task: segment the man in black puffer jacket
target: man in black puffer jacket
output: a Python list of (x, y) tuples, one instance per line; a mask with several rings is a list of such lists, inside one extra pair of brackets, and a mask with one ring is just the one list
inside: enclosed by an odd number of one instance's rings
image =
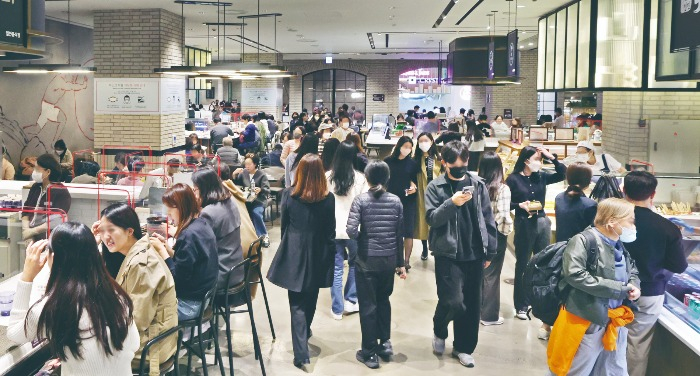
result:
[(442, 354), (445, 349), (445, 340), (448, 335), (448, 323), (453, 320), (454, 334), (454, 349), (452, 354), (466, 367), (474, 367), (474, 360), (472, 354), (477, 344), (479, 327), (483, 269), (488, 266), (496, 254), (497, 230), (492, 211), (487, 187), (480, 178), (467, 172), (467, 165), (469, 154), (467, 146), (461, 141), (451, 141), (442, 148), (442, 162), (447, 172), (429, 183), (425, 194), (426, 210), (426, 221), (430, 226), (429, 241), (435, 257), (435, 273), (439, 300), (434, 317), (434, 330), (433, 349), (435, 353)]

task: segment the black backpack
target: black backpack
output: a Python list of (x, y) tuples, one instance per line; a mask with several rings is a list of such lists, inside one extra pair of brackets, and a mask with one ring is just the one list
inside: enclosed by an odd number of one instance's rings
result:
[[(567, 299), (571, 286), (567, 284), (561, 291), (558, 286), (562, 278), (563, 256), (568, 240), (550, 245), (532, 257), (526, 268), (524, 278), (526, 293), (526, 298), (530, 305), (533, 315), (547, 325), (553, 325), (559, 313), (560, 307)], [(586, 268), (590, 273), (595, 274), (598, 255), (597, 239), (589, 229), (582, 232), (588, 249), (587, 256)]]

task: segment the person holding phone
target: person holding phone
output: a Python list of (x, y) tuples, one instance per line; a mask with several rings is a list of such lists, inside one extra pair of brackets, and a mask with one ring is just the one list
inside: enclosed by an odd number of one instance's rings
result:
[(447, 172), (433, 180), (428, 186), (426, 194), (426, 220), (431, 227), (429, 239), (435, 259), (435, 273), (438, 295), (438, 302), (433, 320), (433, 352), (440, 355), (445, 352), (445, 340), (448, 336), (448, 323), (453, 320), (454, 340), (454, 348), (452, 354), (466, 367), (474, 367), (475, 363), (472, 355), (477, 345), (479, 328), (483, 269), (489, 266), (496, 254), (497, 244), (497, 233), (496, 222), (492, 212), (488, 189), (481, 178), (467, 171), (469, 156), (468, 147), (463, 142), (451, 141), (442, 148), (442, 162)]
[(402, 136), (398, 141), (391, 155), (383, 161), (389, 166), (390, 172), (390, 177), (387, 187), (387, 191), (399, 197), (403, 206), (403, 227), (402, 232), (405, 256), (405, 266), (407, 271), (411, 269), (410, 260), (412, 252), (415, 226), (417, 181), (419, 169), (418, 165), (411, 157), (413, 150), (413, 140), (407, 136)]

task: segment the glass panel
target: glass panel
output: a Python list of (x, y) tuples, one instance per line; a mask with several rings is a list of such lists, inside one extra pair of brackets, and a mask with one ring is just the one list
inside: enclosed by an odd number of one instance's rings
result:
[(541, 90), (545, 88), (545, 70), (546, 60), (545, 62), (546, 54), (546, 34), (547, 30), (546, 25), (546, 19), (539, 20), (538, 45), (538, 62), (537, 89)]
[(591, 0), (580, 0), (579, 7), (578, 49), (577, 80), (577, 88), (587, 88), (589, 79), (590, 55), (590, 28), (592, 19), (591, 14)]
[(566, 9), (561, 9), (556, 15), (556, 25), (555, 66), (555, 88), (560, 89), (564, 87), (565, 64), (566, 52)]
[(195, 60), (194, 55), (194, 50), (192, 49), (188, 49), (187, 54), (188, 52), (187, 63), (188, 65), (192, 65), (193, 64)]
[(196, 66), (202, 66), (200, 65), (199, 65), (201, 60), (201, 51), (199, 50), (195, 50), (194, 61)]
[(568, 6), (567, 21), (566, 52), (566, 61), (565, 82), (564, 84), (566, 88), (576, 88), (577, 55), (578, 35), (578, 3)]
[(346, 78), (346, 71), (344, 70), (336, 70), (335, 74), (336, 74), (335, 80), (345, 80)]
[(642, 61), (644, 0), (612, 0), (598, 3), (597, 34), (596, 39), (597, 43), (595, 81), (595, 87), (636, 88), (641, 87), (641, 71)]
[(556, 40), (556, 31), (555, 27), (556, 21), (556, 15), (552, 15), (547, 18), (547, 24), (546, 63), (546, 76), (545, 89), (554, 89), (555, 60), (556, 52), (555, 48)]

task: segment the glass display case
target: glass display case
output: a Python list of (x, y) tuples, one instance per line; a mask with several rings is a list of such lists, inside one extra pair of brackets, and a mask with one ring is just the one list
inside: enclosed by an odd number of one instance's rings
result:
[[(696, 235), (692, 236), (684, 233), (682, 244), (684, 251), (687, 256), (689, 266), (685, 272), (680, 274), (675, 274), (667, 284), (664, 307), (684, 322), (695, 331), (700, 333), (700, 236)], [(686, 217), (682, 219), (690, 225), (696, 227), (700, 226), (700, 217), (693, 218)]]

